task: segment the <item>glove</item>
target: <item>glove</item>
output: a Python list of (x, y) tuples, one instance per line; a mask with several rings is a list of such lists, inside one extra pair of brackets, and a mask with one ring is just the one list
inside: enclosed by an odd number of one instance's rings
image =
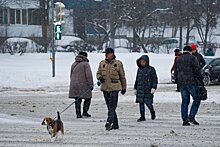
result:
[(157, 89), (152, 88), (151, 90), (151, 94), (154, 94), (156, 90)]
[(93, 88), (94, 88), (92, 84), (90, 87), (91, 92), (92, 90), (93, 92)]
[(101, 84), (100, 80), (97, 81), (97, 86), (100, 86)]
[(123, 95), (126, 93), (126, 89), (122, 89), (121, 92), (122, 96)]
[(97, 79), (102, 83), (106, 82), (105, 81), (105, 79), (101, 76)]
[(134, 89), (134, 95), (137, 95), (137, 91), (138, 90)]

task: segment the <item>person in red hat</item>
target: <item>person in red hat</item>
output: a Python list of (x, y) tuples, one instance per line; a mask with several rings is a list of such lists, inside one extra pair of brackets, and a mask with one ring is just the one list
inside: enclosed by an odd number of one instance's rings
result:
[(206, 63), (203, 57), (200, 53), (198, 53), (197, 49), (197, 45), (196, 44), (192, 44), (191, 46), (192, 50), (192, 55), (193, 53), (194, 57), (195, 55), (199, 63), (200, 67), (201, 70), (205, 65)]

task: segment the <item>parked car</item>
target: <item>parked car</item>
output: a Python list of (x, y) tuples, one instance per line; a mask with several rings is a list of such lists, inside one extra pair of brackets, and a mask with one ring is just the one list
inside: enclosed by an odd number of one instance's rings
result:
[(215, 57), (211, 58), (205, 57), (206, 64), (201, 71), (201, 72), (203, 76), (203, 81), (205, 86), (207, 86), (213, 83), (219, 83), (220, 81), (220, 57)]

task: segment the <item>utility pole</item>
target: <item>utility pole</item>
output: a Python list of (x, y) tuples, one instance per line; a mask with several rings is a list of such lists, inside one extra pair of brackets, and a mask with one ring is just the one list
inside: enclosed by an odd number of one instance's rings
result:
[(115, 34), (114, 29), (115, 25), (114, 27), (115, 23), (114, 10), (113, 0), (110, 0), (110, 7), (109, 5), (110, 9), (110, 47), (114, 49), (114, 42)]
[(54, 25), (54, 0), (52, 0), (52, 5), (51, 3), (52, 7), (52, 55), (51, 59), (52, 63), (52, 77), (55, 77), (55, 46), (54, 43), (55, 45), (54, 37), (55, 39), (54, 34), (54, 30), (55, 32)]

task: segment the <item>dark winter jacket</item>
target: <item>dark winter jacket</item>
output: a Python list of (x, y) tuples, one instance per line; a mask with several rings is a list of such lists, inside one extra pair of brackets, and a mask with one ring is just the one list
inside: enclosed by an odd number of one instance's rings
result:
[(196, 51), (193, 55), (197, 58), (198, 62), (199, 62), (200, 68), (201, 70), (205, 65), (206, 63), (202, 55), (200, 54)]
[(138, 103), (142, 103), (145, 98), (153, 98), (153, 94), (151, 94), (151, 90), (152, 88), (157, 89), (158, 80), (156, 72), (154, 68), (148, 64), (143, 67), (140, 64), (139, 66), (139, 62), (142, 58), (143, 59), (149, 63), (149, 59), (147, 55), (142, 55), (137, 61), (138, 68), (135, 82), (134, 89), (138, 90), (137, 91), (136, 96), (136, 102)]
[(199, 63), (196, 57), (192, 55), (188, 52), (184, 52), (182, 56), (178, 58), (177, 62), (176, 63), (178, 82), (181, 88), (182, 85), (203, 85), (203, 78), (201, 74), (200, 69)]
[(90, 89), (93, 84), (93, 78), (91, 69), (89, 63), (89, 61), (85, 56), (81, 55), (77, 55), (74, 62), (71, 67), (70, 79), (71, 79), (70, 83), (69, 92), (69, 98), (73, 98), (80, 97), (80, 96), (83, 98), (92, 98), (92, 93)]

